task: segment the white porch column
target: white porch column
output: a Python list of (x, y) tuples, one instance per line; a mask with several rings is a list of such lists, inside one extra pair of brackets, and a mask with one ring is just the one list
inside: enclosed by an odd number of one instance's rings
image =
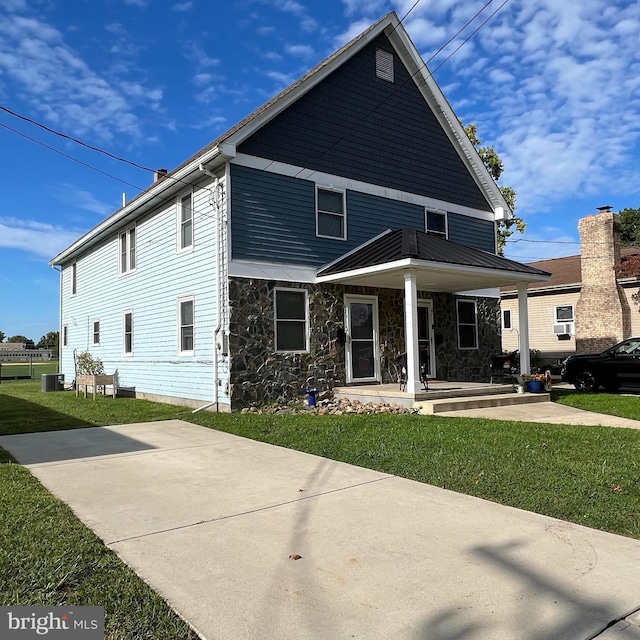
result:
[(405, 334), (407, 361), (407, 383), (406, 388), (407, 392), (415, 394), (421, 392), (421, 386), (419, 372), (418, 337), (417, 291), (416, 269), (406, 269), (404, 272), (405, 330)]
[(519, 328), (519, 342), (520, 364), (520, 370), (521, 374), (530, 373), (530, 358), (528, 312), (528, 301), (527, 292), (528, 286), (525, 282), (524, 284), (518, 284)]

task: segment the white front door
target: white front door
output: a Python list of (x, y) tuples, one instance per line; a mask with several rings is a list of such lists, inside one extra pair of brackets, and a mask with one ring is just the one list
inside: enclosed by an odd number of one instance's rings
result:
[(378, 340), (378, 302), (376, 296), (345, 296), (345, 330), (347, 338), (346, 359), (346, 377), (347, 383), (360, 382), (372, 382), (380, 380), (380, 370)]
[(433, 330), (433, 304), (431, 300), (418, 300), (418, 333), (419, 355), (419, 364), (426, 367), (426, 375), (429, 377), (435, 377), (435, 350)]

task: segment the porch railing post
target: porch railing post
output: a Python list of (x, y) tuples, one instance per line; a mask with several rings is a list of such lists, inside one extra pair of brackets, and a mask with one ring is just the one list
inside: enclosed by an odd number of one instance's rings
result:
[(415, 394), (421, 392), (421, 386), (419, 372), (418, 337), (417, 290), (417, 277), (415, 269), (407, 269), (404, 271), (405, 315), (405, 328), (407, 363), (407, 381), (406, 388), (407, 392)]
[(518, 284), (518, 299), (519, 321), (519, 342), (520, 364), (520, 374), (530, 373), (530, 357), (529, 334), (528, 311), (527, 283), (522, 284)]

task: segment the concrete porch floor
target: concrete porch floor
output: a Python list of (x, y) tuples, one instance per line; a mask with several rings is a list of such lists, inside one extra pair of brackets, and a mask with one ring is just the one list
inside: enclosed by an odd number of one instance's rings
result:
[(336, 387), (334, 391), (335, 398), (346, 398), (366, 403), (371, 402), (376, 403), (397, 404), (407, 407), (418, 407), (422, 413), (428, 414), (485, 407), (548, 402), (551, 397), (546, 393), (516, 393), (516, 384), (511, 384), (442, 381), (430, 379), (428, 383), (428, 390), (416, 394), (400, 390), (399, 384), (378, 384)]

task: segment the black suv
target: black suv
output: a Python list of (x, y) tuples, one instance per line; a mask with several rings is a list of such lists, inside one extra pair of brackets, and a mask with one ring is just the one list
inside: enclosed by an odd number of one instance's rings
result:
[(601, 385), (607, 392), (614, 392), (621, 387), (640, 386), (640, 336), (625, 340), (600, 354), (569, 356), (563, 364), (562, 373), (562, 381), (573, 383), (576, 389), (583, 391), (596, 391)]

